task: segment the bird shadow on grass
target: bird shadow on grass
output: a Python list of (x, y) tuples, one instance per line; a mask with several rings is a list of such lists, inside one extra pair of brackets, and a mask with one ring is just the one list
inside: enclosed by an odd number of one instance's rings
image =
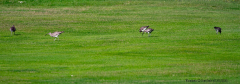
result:
[(22, 34), (15, 34), (17, 36)]
[(13, 37), (11, 36), (2, 36), (5, 37)]
[(2, 36), (5, 37), (11, 37), (20, 35), (22, 34), (14, 34), (16, 35), (12, 35)]
[(158, 36), (149, 36), (152, 37), (160, 37)]
[(63, 40), (54, 40), (57, 41), (65, 41)]
[(147, 36), (140, 36), (138, 37), (133, 37), (136, 38), (156, 38), (160, 36), (149, 36), (151, 37)]

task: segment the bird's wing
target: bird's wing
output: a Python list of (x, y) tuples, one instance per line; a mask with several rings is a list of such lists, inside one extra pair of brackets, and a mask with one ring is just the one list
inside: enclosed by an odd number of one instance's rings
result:
[(144, 28), (142, 31), (146, 30), (148, 28)]
[(142, 31), (146, 30), (146, 29), (150, 26), (144, 26), (139, 29)]
[(65, 31), (60, 31), (62, 32), (54, 32), (53, 35), (59, 35)]
[(143, 28), (148, 28), (150, 26), (142, 26), (144, 27), (140, 27), (142, 28), (145, 29)]
[(9, 29), (12, 31), (16, 31), (16, 28), (14, 26)]
[(59, 32), (55, 32), (51, 34), (54, 36), (59, 35)]

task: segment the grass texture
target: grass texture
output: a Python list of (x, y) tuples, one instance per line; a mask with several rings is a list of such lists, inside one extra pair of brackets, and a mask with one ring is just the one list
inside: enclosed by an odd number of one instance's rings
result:
[[(185, 80), (214, 80), (223, 79), (227, 81), (218, 83), (236, 84), (240, 82), (240, 43), (240, 33), (240, 13), (239, 0), (25, 0), (21, 3), (16, 0), (1, 0), (0, 3), (0, 51), (0, 83), (14, 83), (57, 83), (62, 84), (71, 83), (94, 84), (174, 84), (181, 84), (192, 83)], [(149, 38), (147, 34), (142, 35), (139, 32), (139, 27), (148, 25), (154, 30)], [(59, 36), (59, 40), (54, 41), (54, 38), (49, 36), (43, 36), (48, 33), (57, 31), (66, 31)], [(16, 35), (11, 35), (9, 29), (13, 24), (17, 28)], [(222, 34), (215, 34), (214, 26), (222, 27)], [(209, 81), (204, 83), (217, 83)]]

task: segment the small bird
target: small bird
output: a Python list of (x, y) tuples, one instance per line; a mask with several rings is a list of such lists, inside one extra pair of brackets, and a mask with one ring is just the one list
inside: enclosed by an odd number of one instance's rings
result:
[(16, 29), (14, 25), (10, 28), (11, 34), (11, 36), (13, 31), (15, 36), (15, 33)]
[(140, 33), (147, 29), (149, 26), (145, 26), (141, 27), (139, 31)]
[[(52, 33), (50, 33), (52, 32), (48, 33), (51, 37), (55, 37), (54, 41), (55, 41), (57, 37), (59, 41), (59, 39), (58, 36), (65, 31), (57, 32), (59, 31)], [(47, 35), (46, 33), (45, 37)]]
[[(150, 37), (152, 31), (154, 31), (154, 29), (150, 28), (148, 28), (144, 30), (142, 34), (143, 37), (144, 32), (148, 33), (148, 37)], [(150, 35), (149, 36), (149, 34), (150, 34)]]
[(216, 29), (216, 34), (218, 34), (218, 31), (221, 35), (221, 28), (219, 27), (214, 27), (215, 31)]

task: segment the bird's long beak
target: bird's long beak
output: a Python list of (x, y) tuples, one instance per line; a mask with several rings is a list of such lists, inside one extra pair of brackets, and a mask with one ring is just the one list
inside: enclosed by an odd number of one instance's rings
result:
[(46, 33), (45, 37), (47, 35)]

